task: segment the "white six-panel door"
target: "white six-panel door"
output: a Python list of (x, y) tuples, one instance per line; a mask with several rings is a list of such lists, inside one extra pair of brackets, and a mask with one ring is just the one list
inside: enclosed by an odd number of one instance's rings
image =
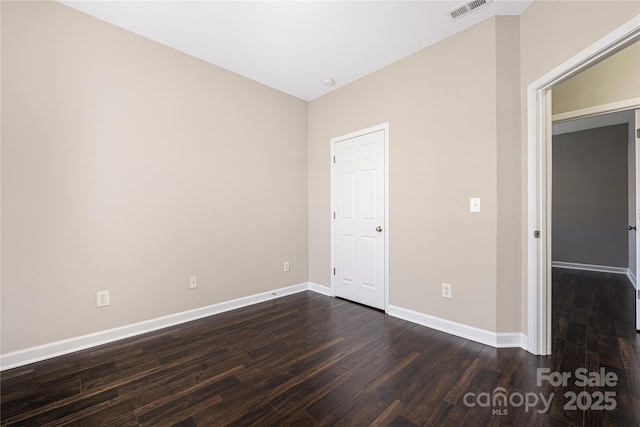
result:
[(356, 136), (332, 140), (333, 162), (332, 166), (333, 246), (333, 273), (332, 280), (334, 292), (336, 296), (381, 309), (385, 309), (385, 129)]

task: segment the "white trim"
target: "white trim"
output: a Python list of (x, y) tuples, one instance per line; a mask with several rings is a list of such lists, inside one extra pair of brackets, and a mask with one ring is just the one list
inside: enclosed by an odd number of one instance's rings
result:
[(494, 347), (500, 348), (515, 347), (522, 347), (526, 342), (526, 336), (520, 333), (497, 333), (433, 316), (392, 305), (388, 305), (387, 313), (391, 316), (434, 329), (439, 331)]
[(598, 265), (587, 264), (567, 262), (553, 261), (552, 263), (552, 267), (559, 268), (581, 270), (597, 272), (602, 272), (619, 274), (623, 274), (627, 275), (629, 269), (625, 267), (618, 267)]
[(326, 286), (311, 282), (309, 282), (309, 290), (327, 296), (332, 297), (336, 296), (333, 293), (332, 288)]
[(634, 288), (637, 289), (637, 282), (636, 277), (633, 272), (630, 268), (596, 265), (576, 263), (564, 262), (552, 261), (552, 267), (557, 268), (562, 268), (569, 269), (611, 273), (618, 274), (622, 274), (626, 276), (629, 280)]
[(318, 287), (327, 288), (306, 282), (300, 284), (252, 295), (199, 308), (102, 331), (59, 341), (0, 355), (0, 371), (17, 367), (115, 341), (206, 317), (293, 294), (308, 290), (324, 294)]
[[(528, 285), (528, 351), (537, 355), (547, 355), (551, 353), (550, 290), (550, 281), (548, 277), (550, 270), (550, 214), (547, 210), (550, 193), (548, 174), (551, 166), (548, 158), (547, 149), (550, 138), (548, 130), (551, 122), (551, 112), (549, 108), (551, 95), (550, 90), (553, 86), (587, 68), (636, 40), (640, 35), (640, 14), (631, 20), (536, 80), (527, 87), (528, 193), (527, 255)], [(540, 230), (541, 235), (540, 239), (532, 237), (535, 230)]]
[(567, 112), (555, 114), (551, 117), (553, 122), (557, 122), (597, 115), (637, 108), (640, 104), (640, 97), (638, 98), (633, 98), (595, 106)]
[[(635, 158), (635, 222), (637, 228), (640, 217), (640, 136), (636, 132), (640, 127), (640, 109), (636, 109), (634, 113), (634, 119), (630, 127), (634, 130), (634, 134)], [(636, 291), (640, 291), (640, 287), (637, 282), (637, 276), (640, 276), (639, 270), (640, 268), (640, 233), (636, 232), (635, 235), (635, 268), (632, 270), (630, 269), (628, 276)], [(640, 292), (635, 292), (636, 318), (636, 330), (640, 332)]]
[[(381, 124), (336, 137), (330, 140), (331, 147), (330, 154), (330, 167), (331, 209), (329, 213), (330, 219), (334, 211), (333, 196), (334, 183), (333, 180), (333, 168), (334, 144), (338, 142), (383, 130), (384, 132), (384, 155), (385, 153), (384, 166), (385, 170), (384, 177), (384, 195), (385, 199), (384, 208), (384, 213), (385, 217), (383, 230), (385, 243), (384, 252), (384, 266), (385, 270), (384, 279), (384, 299), (385, 312), (389, 307), (389, 289), (390, 285), (389, 262), (389, 238), (390, 234), (389, 201), (389, 143), (390, 139), (389, 130), (389, 121)], [(334, 223), (331, 218), (331, 236), (330, 240), (331, 246), (331, 290), (332, 296), (335, 296), (335, 292), (333, 268), (335, 268), (334, 247)]]
[(389, 148), (390, 136), (389, 123), (387, 122), (381, 125), (385, 130), (384, 150), (385, 156), (384, 192), (385, 199), (385, 203), (384, 207), (385, 211), (385, 222), (384, 226), (385, 240), (385, 245), (384, 249), (385, 255), (385, 273), (384, 277), (385, 283), (385, 311), (388, 310), (390, 303), (390, 299), (389, 295), (390, 289), (390, 231), (390, 208), (389, 185), (389, 179), (390, 175), (389, 170)]
[(510, 333), (496, 333), (497, 337), (497, 348), (518, 348), (527, 349), (527, 338), (524, 334), (517, 332)]
[(637, 290), (638, 289), (636, 276), (635, 275), (633, 271), (629, 268), (628, 268), (625, 274), (631, 283), (635, 290), (636, 289)]
[[(306, 282), (300, 284), (261, 293), (228, 301), (128, 325), (42, 345), (0, 355), (0, 371), (6, 370), (105, 344), (225, 312), (309, 290), (333, 298), (330, 288), (313, 282)], [(414, 323), (494, 347), (501, 348), (520, 347), (524, 349), (528, 348), (526, 335), (519, 333), (496, 333), (406, 309), (399, 307), (388, 305), (386, 314)]]

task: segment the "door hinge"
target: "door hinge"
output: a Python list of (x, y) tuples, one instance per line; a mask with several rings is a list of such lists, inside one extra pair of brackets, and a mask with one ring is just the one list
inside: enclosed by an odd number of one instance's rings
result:
[(637, 138), (640, 138), (640, 128), (638, 129), (637, 130)]
[(333, 156), (333, 161), (334, 165), (336, 162), (336, 158), (337, 157)]
[(540, 238), (540, 232), (539, 230), (535, 230), (534, 233), (534, 238)]
[(336, 268), (333, 268), (333, 275), (337, 274), (336, 273)]
[(336, 214), (337, 213), (333, 212), (333, 217), (334, 221), (336, 218)]
[(639, 294), (637, 295), (639, 300), (640, 300), (640, 288), (637, 293)]

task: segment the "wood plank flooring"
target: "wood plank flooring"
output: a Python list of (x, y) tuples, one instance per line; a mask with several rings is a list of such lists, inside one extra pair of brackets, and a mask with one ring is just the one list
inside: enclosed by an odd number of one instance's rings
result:
[[(483, 426), (487, 425), (580, 426), (595, 425), (636, 426), (640, 424), (640, 343), (634, 323), (633, 289), (623, 276), (558, 269), (554, 274), (553, 313), (553, 357), (537, 357), (519, 349), (496, 349), (393, 318), (384, 313), (342, 300), (306, 292), (3, 372), (0, 377), (2, 426), (76, 425), (81, 426), (221, 426), (225, 425), (298, 426)], [(537, 368), (572, 373), (583, 367), (595, 372), (602, 368), (619, 376), (615, 387), (578, 387), (572, 379), (567, 386), (536, 385)], [(564, 410), (566, 392), (615, 392), (615, 410)], [(548, 398), (554, 392), (549, 411), (543, 413), (542, 403), (528, 409), (519, 404), (518, 396), (531, 399), (534, 393)], [(495, 397), (497, 387), (502, 387), (508, 400), (506, 406), (480, 404)]]

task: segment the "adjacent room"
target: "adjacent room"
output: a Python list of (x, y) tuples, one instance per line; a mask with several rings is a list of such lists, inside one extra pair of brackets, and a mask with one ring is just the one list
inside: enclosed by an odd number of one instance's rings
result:
[(640, 136), (640, 5), (638, 1), (438, 1), (434, 2), (0, 1), (1, 84), (0, 375), (1, 425), (130, 425), (207, 426), (230, 425), (632, 425), (640, 424), (640, 349), (637, 283), (638, 147)]

